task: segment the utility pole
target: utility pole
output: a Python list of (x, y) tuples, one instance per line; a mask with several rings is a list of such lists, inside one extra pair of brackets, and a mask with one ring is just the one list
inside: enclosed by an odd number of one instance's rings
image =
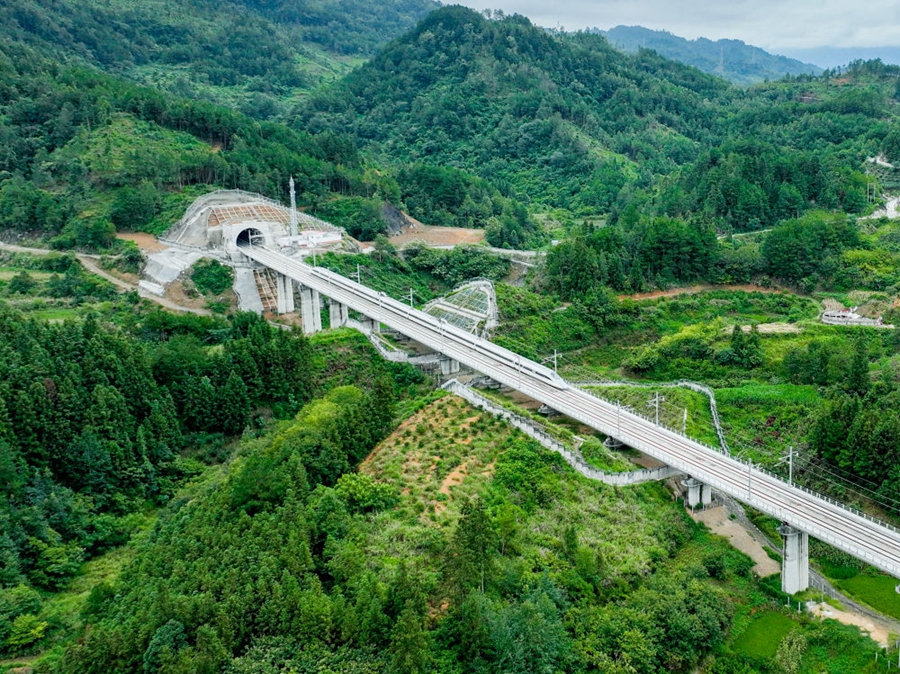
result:
[(552, 360), (553, 364), (554, 373), (558, 373), (558, 353), (555, 348), (553, 355), (548, 357), (541, 360), (541, 364), (544, 364)]
[(878, 199), (878, 182), (867, 182), (867, 203), (875, 203)]
[(655, 423), (659, 426), (659, 410), (660, 402), (665, 401), (665, 397), (662, 396), (661, 397), (657, 391), (654, 396), (654, 400), (648, 403), (649, 407), (655, 407)]
[(789, 448), (788, 456), (779, 460), (776, 465), (780, 465), (787, 461), (789, 468), (789, 484), (792, 485), (793, 483), (793, 462), (794, 450), (791, 445)]
[(688, 415), (688, 411), (686, 407), (684, 409), (682, 428), (682, 434), (686, 436), (686, 428)]
[(752, 497), (752, 461), (748, 460), (748, 498)]
[(411, 309), (414, 305), (414, 293), (413, 288), (409, 288), (409, 302)]

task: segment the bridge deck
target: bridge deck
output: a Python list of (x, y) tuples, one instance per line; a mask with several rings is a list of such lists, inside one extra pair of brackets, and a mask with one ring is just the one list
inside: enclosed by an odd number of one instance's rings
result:
[(568, 385), (545, 367), (330, 271), (303, 263), (266, 248), (245, 246), (242, 250), (248, 257), (412, 338), (421, 343), (541, 402), (582, 423), (641, 451), (703, 482), (724, 493), (838, 548), (896, 577), (900, 577), (900, 531), (831, 500), (786, 482), (781, 478), (672, 431), (658, 426), (651, 421)]

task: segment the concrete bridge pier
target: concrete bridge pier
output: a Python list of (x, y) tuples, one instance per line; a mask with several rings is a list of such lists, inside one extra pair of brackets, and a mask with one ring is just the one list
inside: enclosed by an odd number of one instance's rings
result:
[(276, 274), (276, 309), (279, 314), (289, 313), (294, 311), (293, 280), (282, 274)]
[(329, 311), (330, 327), (333, 329), (346, 325), (348, 318), (348, 310), (347, 306), (332, 299), (329, 299)]
[(684, 480), (683, 484), (687, 490), (687, 496), (686, 501), (688, 506), (692, 508), (699, 506), (704, 507), (710, 504), (712, 500), (712, 490), (710, 486), (701, 482), (695, 478), (689, 477)]
[(809, 551), (808, 534), (785, 523), (778, 528), (778, 532), (783, 536), (784, 543), (782, 569), (782, 591), (792, 595), (807, 589), (809, 585)]
[(460, 372), (460, 362), (453, 359), (442, 355), (441, 354), (440, 361), (441, 375), (446, 376)]
[(318, 291), (305, 287), (300, 287), (300, 310), (302, 329), (305, 334), (314, 334), (322, 329), (320, 298)]
[(362, 317), (361, 322), (363, 325), (365, 330), (371, 333), (381, 333), (381, 326), (380, 322), (374, 319), (367, 317)]

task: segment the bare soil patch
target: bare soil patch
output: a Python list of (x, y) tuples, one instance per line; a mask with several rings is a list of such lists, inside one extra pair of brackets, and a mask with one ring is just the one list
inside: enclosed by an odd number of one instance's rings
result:
[(666, 464), (654, 458), (640, 452), (639, 455), (635, 457), (628, 457), (628, 460), (637, 465), (643, 468), (650, 469), (657, 469), (665, 466)]
[[(757, 325), (758, 331), (762, 334), (794, 334), (799, 333), (802, 331), (800, 327), (794, 324), (780, 322), (778, 323), (766, 323)], [(743, 326), (746, 332), (750, 332), (750, 326)]]
[[(756, 326), (759, 333), (764, 334), (796, 334), (802, 332), (801, 328), (795, 324), (780, 322), (775, 323), (763, 323)], [(752, 328), (751, 325), (741, 325), (742, 332), (750, 333)], [(724, 332), (731, 332), (731, 328), (725, 328)]]
[(537, 411), (543, 404), (516, 390), (510, 390), (507, 395), (516, 405), (530, 411)]
[(206, 300), (202, 295), (190, 296), (187, 293), (181, 280), (175, 280), (166, 287), (165, 297), (180, 306), (196, 309), (202, 309), (206, 307)]
[(439, 490), (439, 492), (449, 496), (451, 487), (462, 483), (468, 474), (467, 467), (469, 461), (467, 460), (461, 464), (447, 475), (443, 481)]
[(808, 610), (817, 617), (833, 619), (843, 624), (856, 626), (868, 633), (871, 638), (883, 647), (888, 647), (891, 628), (886, 624), (858, 613), (840, 610), (826, 603), (808, 602), (807, 606)]
[(410, 228), (390, 238), (390, 242), (397, 247), (402, 247), (415, 241), (422, 241), (431, 246), (447, 246), (465, 244), (476, 244), (484, 242), (484, 230), (421, 225)]
[(694, 515), (694, 519), (707, 525), (714, 533), (728, 538), (732, 546), (749, 556), (755, 563), (753, 570), (760, 578), (781, 572), (779, 563), (768, 556), (760, 542), (755, 539), (747, 530), (736, 521), (729, 519), (729, 514), (726, 508), (720, 506), (700, 511)]
[[(868, 318), (876, 319), (880, 317), (891, 308), (895, 308), (900, 305), (900, 298), (890, 300), (869, 291), (851, 291), (848, 296), (850, 303), (855, 306), (855, 312), (859, 315)], [(838, 311), (846, 309), (845, 305), (833, 298), (826, 298), (821, 301), (825, 311)]]
[(131, 241), (137, 244), (140, 250), (151, 253), (160, 252), (168, 247), (159, 242), (155, 236), (145, 233), (130, 233), (120, 232), (115, 235), (117, 239)]

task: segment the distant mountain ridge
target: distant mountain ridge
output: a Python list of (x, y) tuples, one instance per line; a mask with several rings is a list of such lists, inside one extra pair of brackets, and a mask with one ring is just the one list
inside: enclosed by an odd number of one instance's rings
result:
[(794, 58), (801, 59), (814, 63), (824, 68), (833, 68), (845, 66), (854, 61), (880, 59), (883, 63), (900, 65), (900, 47), (895, 46), (869, 47), (824, 47), (784, 49), (785, 54)]
[(704, 38), (689, 40), (665, 31), (652, 30), (639, 26), (625, 26), (619, 25), (607, 31), (594, 30), (605, 36), (611, 45), (628, 53), (635, 53), (641, 48), (653, 49), (662, 56), (691, 66), (741, 85), (748, 85), (781, 78), (787, 75), (811, 74), (820, 75), (823, 68), (785, 56), (775, 55), (739, 40), (724, 39), (715, 41)]

